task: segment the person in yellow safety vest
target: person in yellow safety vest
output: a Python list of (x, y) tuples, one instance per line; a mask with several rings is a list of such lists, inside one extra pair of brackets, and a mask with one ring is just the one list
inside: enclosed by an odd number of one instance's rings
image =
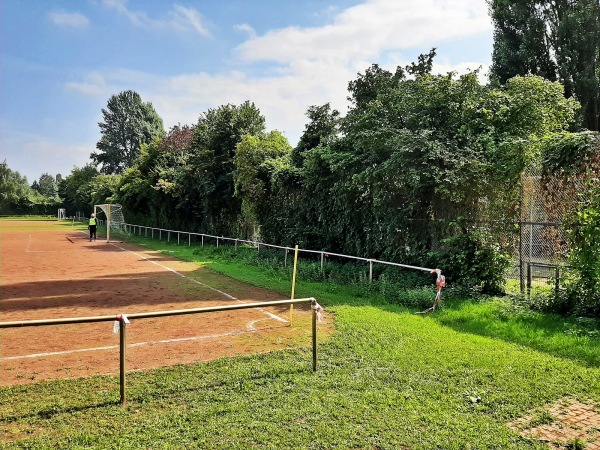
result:
[(97, 224), (97, 220), (95, 214), (93, 213), (92, 212), (89, 222), (88, 226), (90, 234), (90, 241), (94, 240), (95, 242), (96, 238)]

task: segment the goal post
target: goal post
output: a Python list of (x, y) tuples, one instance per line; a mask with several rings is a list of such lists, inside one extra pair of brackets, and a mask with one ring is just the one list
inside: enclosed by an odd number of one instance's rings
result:
[(94, 214), (98, 217), (99, 212), (103, 213), (106, 218), (106, 226), (107, 242), (110, 242), (111, 234), (118, 234), (123, 231), (123, 226), (125, 223), (124, 216), (122, 210), (122, 205), (118, 204), (99, 204), (94, 206)]

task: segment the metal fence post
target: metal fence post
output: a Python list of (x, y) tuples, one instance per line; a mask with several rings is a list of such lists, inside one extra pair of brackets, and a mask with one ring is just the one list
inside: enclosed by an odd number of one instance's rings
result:
[(313, 371), (317, 371), (317, 325), (316, 327), (317, 319), (317, 311), (316, 309), (312, 309), (312, 351), (313, 367)]
[(284, 267), (287, 267), (288, 248), (286, 246), (285, 250), (284, 259)]
[(373, 260), (369, 260), (369, 282), (371, 283), (373, 280)]
[(531, 263), (529, 262), (527, 262), (527, 294), (529, 297), (532, 285), (532, 278)]
[(120, 344), (120, 392), (121, 404), (124, 405), (126, 401), (126, 379), (125, 375), (126, 369), (126, 323), (123, 317), (121, 315), (119, 318)]
[(324, 272), (324, 252), (321, 252), (321, 271), (323, 275)]

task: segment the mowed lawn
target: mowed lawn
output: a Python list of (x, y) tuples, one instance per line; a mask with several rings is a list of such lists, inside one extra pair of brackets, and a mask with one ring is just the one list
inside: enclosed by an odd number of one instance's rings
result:
[[(120, 406), (118, 376), (48, 382), (0, 390), (0, 448), (229, 449), (313, 449), (420, 449), (549, 448), (545, 442), (526, 438), (509, 428), (508, 423), (567, 397), (600, 407), (600, 338), (583, 328), (574, 333), (577, 321), (529, 314), (509, 316), (500, 301), (455, 301), (434, 314), (423, 316), (375, 297), (361, 296), (354, 288), (299, 280), (296, 297), (315, 296), (326, 311), (326, 318), (335, 322), (336, 332), (318, 345), (318, 370), (313, 373), (310, 346), (246, 357), (228, 358), (206, 363), (128, 374), (128, 404)], [(170, 246), (168, 250), (244, 281), (256, 283), (289, 295), (290, 281), (282, 275), (211, 253), (192, 254), (188, 249)]]

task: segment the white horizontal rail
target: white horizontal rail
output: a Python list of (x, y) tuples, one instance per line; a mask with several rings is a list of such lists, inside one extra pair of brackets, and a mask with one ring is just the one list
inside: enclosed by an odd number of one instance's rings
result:
[[(204, 238), (217, 239), (217, 246), (220, 241), (232, 241), (236, 243), (245, 243), (256, 247), (260, 249), (260, 247), (267, 247), (285, 250), (287, 252), (295, 249), (295, 247), (275, 245), (261, 242), (208, 234), (204, 233), (199, 233), (168, 229), (131, 224), (123, 224), (124, 226), (134, 230), (134, 235), (136, 228), (140, 236), (142, 229), (146, 234), (148, 229), (153, 232), (166, 233), (176, 233), (180, 235), (194, 236)], [(404, 268), (429, 272), (430, 273), (435, 271), (435, 269), (428, 268), (398, 263), (370, 258), (360, 257), (330, 252), (323, 250), (312, 250), (298, 248), (299, 252), (321, 254), (321, 263), (323, 264), (324, 257), (332, 256), (354, 260), (368, 262), (371, 268), (369, 277), (372, 281), (372, 264), (375, 263)], [(189, 245), (192, 245), (190, 240)]]

